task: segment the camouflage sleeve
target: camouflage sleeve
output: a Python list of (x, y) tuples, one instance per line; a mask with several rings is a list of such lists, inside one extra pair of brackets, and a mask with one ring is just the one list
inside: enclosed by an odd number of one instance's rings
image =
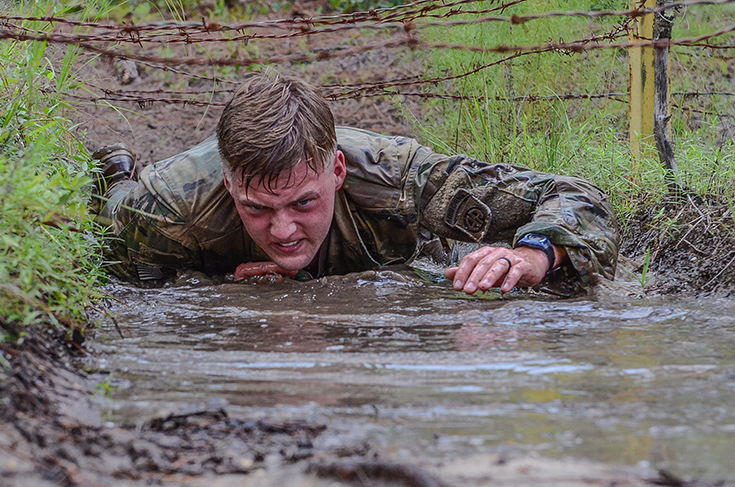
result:
[(555, 244), (566, 247), (570, 262), (583, 284), (593, 284), (599, 276), (613, 279), (617, 262), (619, 240), (617, 223), (608, 197), (599, 188), (580, 178), (547, 174), (512, 165), (484, 163), (466, 156), (444, 157), (424, 150), (423, 170), (418, 171), (417, 196), (421, 226), (441, 236), (457, 240), (490, 244), (502, 242), (512, 245), (529, 232), (545, 235)]
[(148, 184), (140, 182), (127, 181), (118, 185), (113, 186), (106, 196), (109, 198), (96, 220), (110, 229), (105, 257), (108, 261), (107, 267), (110, 272), (123, 279), (133, 281), (159, 280), (165, 277), (175, 269), (193, 267), (197, 264), (197, 252), (174, 237), (167, 235), (163, 229), (184, 225), (182, 217), (172, 208), (160, 199), (155, 197)]

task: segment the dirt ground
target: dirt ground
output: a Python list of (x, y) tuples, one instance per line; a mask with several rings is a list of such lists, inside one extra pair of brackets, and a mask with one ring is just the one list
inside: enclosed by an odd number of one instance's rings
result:
[(639, 279), (647, 254), (649, 254), (651, 276), (645, 288), (648, 294), (716, 294), (731, 297), (735, 291), (735, 216), (731, 207), (716, 198), (701, 198), (695, 195), (687, 195), (684, 200), (670, 203), (661, 208), (649, 208), (639, 214), (624, 231), (621, 252), (623, 265), (627, 264), (636, 271)]
[[(631, 473), (587, 462), (491, 457), (456, 464), (397, 463), (362, 442), (334, 447), (322, 439), (330, 434), (328, 425), (303, 422), (261, 422), (228, 417), (226, 410), (213, 407), (182, 414), (163, 414), (135, 428), (105, 424), (91, 398), (94, 391), (82, 369), (95, 361), (64, 337), (32, 332), (21, 347), (2, 345), (3, 354), (12, 365), (12, 373), (0, 367), (0, 485), (26, 486), (65, 485), (202, 485), (289, 486), (388, 485), (421, 487), (451, 485), (561, 485), (696, 485), (663, 474), (646, 480)], [(731, 296), (735, 283), (735, 241), (732, 209), (717, 203), (693, 198), (642, 214), (624, 230), (623, 265), (640, 275), (648, 248), (651, 254), (647, 293), (717, 293)], [(196, 106), (189, 104), (119, 102), (117, 111), (100, 102), (75, 105), (71, 114), (90, 149), (124, 140), (144, 165), (185, 150), (211, 135), (223, 106)], [(79, 71), (92, 85), (113, 90), (169, 90), (173, 87), (213, 92), (206, 99), (225, 103), (236, 84), (191, 76), (175, 76), (144, 65), (131, 66), (116, 59), (100, 58)], [(317, 85), (398, 78), (422, 72), (421, 56), (399, 51), (378, 50), (365, 54), (302, 65), (281, 66), (298, 72)], [(421, 117), (423, 108), (417, 101), (406, 100), (402, 109), (390, 100), (377, 97), (331, 102), (337, 123), (391, 134), (412, 135), (412, 130), (401, 110), (408, 110)], [(315, 37), (304, 41), (312, 48), (367, 42), (361, 38)], [(473, 464), (485, 466), (480, 473), (466, 467)], [(275, 47), (266, 43), (262, 48), (264, 54)]]

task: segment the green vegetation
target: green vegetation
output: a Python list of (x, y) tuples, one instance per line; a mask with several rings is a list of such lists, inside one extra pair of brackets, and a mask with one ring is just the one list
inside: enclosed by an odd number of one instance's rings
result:
[(651, 261), (651, 253), (650, 248), (648, 248), (645, 255), (645, 259), (642, 267), (640, 276), (636, 276), (636, 278), (639, 283), (641, 287), (641, 291), (644, 292), (649, 283), (650, 283), (651, 277), (649, 273)]
[[(101, 278), (99, 232), (88, 216), (87, 204), (89, 195), (91, 160), (82, 145), (70, 134), (71, 124), (65, 117), (61, 94), (76, 82), (73, 73), (77, 50), (69, 48), (58, 68), (50, 59), (46, 44), (5, 41), (0, 44), (0, 179), (0, 324), (8, 333), (0, 341), (22, 340), (23, 334), (19, 326), (40, 323), (69, 330), (82, 329), (86, 323), (86, 309), (99, 296), (95, 286)], [(19, 8), (27, 14), (43, 15), (55, 13), (53, 4), (39, 3)], [(25, 27), (41, 31), (51, 27), (40, 23), (26, 23)]]
[[(628, 141), (628, 97), (564, 100), (562, 94), (628, 93), (628, 68), (627, 51), (619, 49), (606, 49), (579, 53), (550, 52), (520, 56), (481, 70), (477, 74), (443, 82), (432, 92), (475, 99), (430, 101), (426, 106), (427, 114), (415, 124), (423, 139), (445, 152), (465, 152), (484, 160), (521, 165), (549, 172), (576, 174), (594, 181), (610, 193), (623, 224), (641, 206), (662, 201), (665, 195), (664, 173), (654, 149), (641, 161), (632, 161)], [(725, 201), (735, 201), (734, 164), (735, 145), (726, 130), (735, 107), (733, 97), (685, 97), (673, 95), (672, 137), (682, 179), (688, 189), (702, 195), (714, 195)], [(614, 17), (595, 19), (562, 17), (540, 19), (517, 25), (507, 22), (474, 24), (449, 28), (437, 26), (423, 41), (493, 47), (500, 45), (541, 45), (550, 41), (572, 41), (613, 32), (622, 19)], [(671, 91), (731, 91), (732, 60), (727, 53), (698, 48), (680, 48), (672, 50)], [(474, 52), (463, 50), (435, 49), (427, 52), (427, 66), (433, 66), (432, 76), (443, 77), (460, 75), (512, 55)], [(693, 37), (734, 23), (735, 7), (727, 6), (691, 6), (685, 14), (678, 14), (673, 38)], [(529, 0), (502, 11), (504, 16), (572, 10), (627, 9), (627, 3), (619, 0)], [(489, 8), (498, 4), (488, 2), (472, 8)], [(531, 100), (532, 94), (544, 99)], [(628, 40), (624, 32), (619, 41)]]
[(360, 11), (367, 11), (371, 9), (386, 8), (397, 6), (407, 2), (400, 0), (329, 0), (330, 5), (335, 11), (340, 12), (348, 13)]

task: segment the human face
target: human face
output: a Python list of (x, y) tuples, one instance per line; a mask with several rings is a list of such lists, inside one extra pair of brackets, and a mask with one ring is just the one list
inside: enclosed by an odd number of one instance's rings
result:
[(236, 183), (242, 174), (236, 174), (234, 185), (225, 175), (225, 185), (234, 200), (236, 208), (247, 232), (259, 247), (277, 264), (285, 270), (297, 270), (305, 268), (312, 262), (329, 231), (333, 216), (336, 192), (341, 188), (346, 176), (345, 159), (341, 151), (336, 151), (333, 164), (318, 173), (310, 169), (304, 161), (298, 163), (291, 174), (281, 174), (274, 185), (267, 189), (261, 178), (255, 178), (248, 187)]

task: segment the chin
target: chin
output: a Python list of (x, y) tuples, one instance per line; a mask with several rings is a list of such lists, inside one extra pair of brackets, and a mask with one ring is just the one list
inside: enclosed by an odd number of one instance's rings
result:
[(310, 264), (313, 259), (313, 256), (303, 256), (299, 257), (295, 256), (294, 257), (273, 259), (276, 264), (283, 269), (289, 271), (297, 271), (306, 268)]

